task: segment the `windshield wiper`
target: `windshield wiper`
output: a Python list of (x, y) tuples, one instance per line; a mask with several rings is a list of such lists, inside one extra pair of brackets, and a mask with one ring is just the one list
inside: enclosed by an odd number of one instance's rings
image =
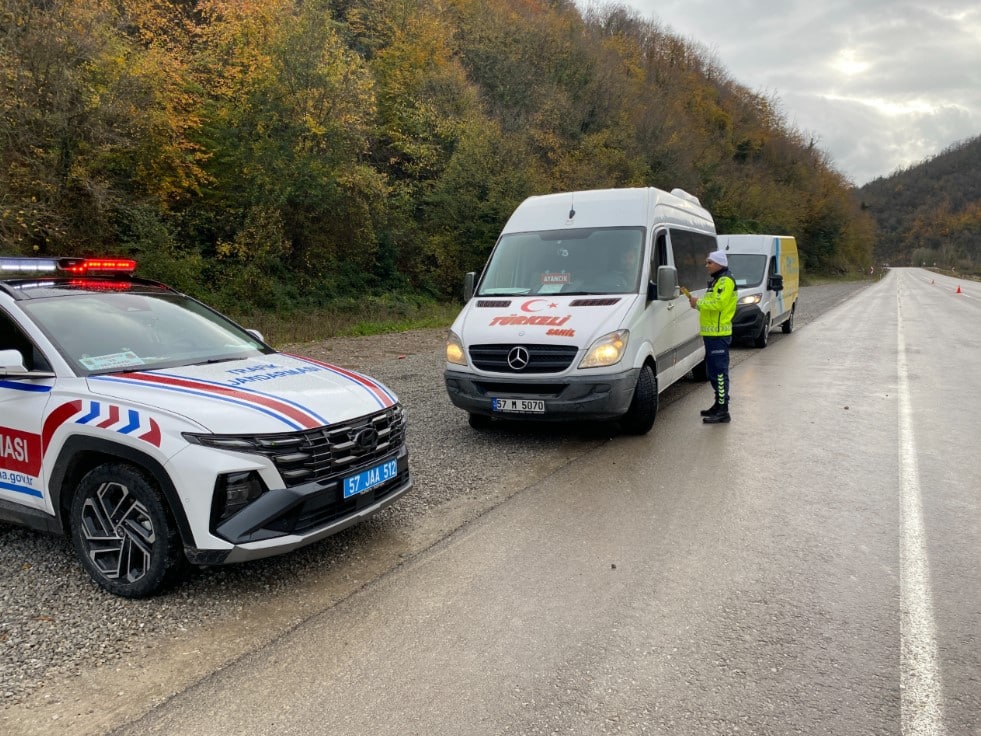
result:
[(207, 365), (220, 363), (234, 361), (245, 360), (245, 357), (225, 357), (223, 358), (213, 358), (188, 364), (189, 365)]

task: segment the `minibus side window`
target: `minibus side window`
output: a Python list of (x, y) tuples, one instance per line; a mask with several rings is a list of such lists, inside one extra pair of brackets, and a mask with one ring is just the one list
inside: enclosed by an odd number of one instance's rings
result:
[(671, 228), (670, 234), (675, 263), (678, 273), (678, 284), (693, 290), (704, 288), (705, 282), (705, 275), (704, 262), (705, 258), (714, 248), (706, 248), (698, 234), (685, 230)]

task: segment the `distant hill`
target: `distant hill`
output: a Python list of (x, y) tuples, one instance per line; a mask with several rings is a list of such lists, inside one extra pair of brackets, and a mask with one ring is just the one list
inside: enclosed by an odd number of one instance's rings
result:
[(951, 147), (934, 158), (886, 177), (876, 179), (858, 190), (862, 205), (877, 221), (879, 236), (875, 254), (878, 261), (899, 265), (923, 265), (957, 269), (963, 271), (981, 271), (981, 136)]

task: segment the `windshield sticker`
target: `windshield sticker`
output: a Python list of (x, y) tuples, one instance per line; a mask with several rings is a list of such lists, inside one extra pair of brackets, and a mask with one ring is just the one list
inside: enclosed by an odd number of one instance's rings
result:
[(99, 356), (87, 356), (80, 358), (79, 362), (88, 370), (93, 371), (110, 370), (145, 365), (144, 360), (130, 350), (118, 353)]
[(538, 293), (549, 294), (561, 292), (565, 286), (571, 283), (571, 274), (566, 272), (558, 273), (544, 273), (541, 278), (542, 286), (538, 289)]

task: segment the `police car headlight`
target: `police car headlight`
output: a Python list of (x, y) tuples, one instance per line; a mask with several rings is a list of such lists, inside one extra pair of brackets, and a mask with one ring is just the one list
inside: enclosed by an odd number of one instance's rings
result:
[(757, 304), (761, 302), (762, 294), (755, 294), (753, 295), (745, 296), (740, 298), (738, 302), (739, 304), (748, 305)]
[(621, 360), (625, 352), (629, 337), (629, 330), (620, 330), (601, 337), (594, 342), (579, 365), (580, 368), (604, 367), (616, 364)]
[(466, 365), (467, 363), (462, 343), (459, 337), (454, 332), (450, 331), (447, 339), (446, 348), (446, 361), (452, 364)]

